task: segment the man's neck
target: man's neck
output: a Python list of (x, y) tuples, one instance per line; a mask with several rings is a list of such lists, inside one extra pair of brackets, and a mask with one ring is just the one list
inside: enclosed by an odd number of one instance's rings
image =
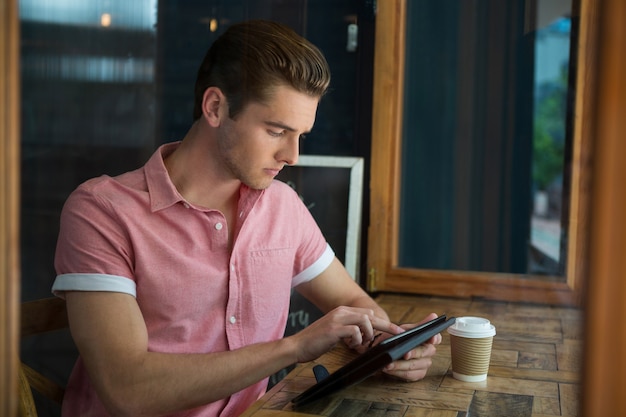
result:
[(174, 152), (167, 156), (164, 162), (171, 180), (178, 191), (188, 202), (200, 207), (219, 210), (226, 215), (236, 210), (241, 182), (236, 179), (223, 178), (224, 170), (219, 166), (219, 162), (212, 158), (217, 154), (212, 142), (196, 121), (179, 146)]

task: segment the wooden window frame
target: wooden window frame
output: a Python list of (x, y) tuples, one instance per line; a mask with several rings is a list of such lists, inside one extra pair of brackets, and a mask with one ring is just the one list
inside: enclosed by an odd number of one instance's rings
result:
[(17, 389), (19, 358), (19, 330), (20, 272), (19, 241), (20, 210), (19, 205), (20, 171), (19, 111), (20, 107), (19, 44), (18, 0), (0, 0), (0, 237), (0, 359), (0, 416), (17, 416)]
[(588, 0), (581, 4), (576, 87), (577, 95), (574, 122), (574, 148), (573, 146), (566, 278), (562, 281), (547, 280), (529, 275), (420, 269), (398, 267), (398, 245), (402, 127), (403, 80), (406, 22), (406, 0), (392, 0), (378, 3), (374, 73), (371, 179), (371, 198), (368, 249), (368, 291), (386, 291), (467, 297), (475, 296), (506, 301), (528, 301), (558, 305), (580, 306), (586, 270), (586, 244), (589, 232), (588, 227), (590, 166), (591, 152), (590, 116), (593, 110), (589, 97), (593, 92), (596, 69), (593, 50), (589, 45), (593, 42), (597, 23), (596, 12), (598, 0)]

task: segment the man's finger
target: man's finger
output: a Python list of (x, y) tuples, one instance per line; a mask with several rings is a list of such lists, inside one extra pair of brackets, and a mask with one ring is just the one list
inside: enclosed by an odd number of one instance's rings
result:
[(406, 330), (398, 325), (383, 319), (374, 316), (370, 318), (373, 328), (380, 331), (394, 335), (401, 333)]
[(427, 343), (422, 345), (421, 345), (412, 350), (408, 352), (404, 355), (403, 359), (407, 361), (410, 360), (419, 359), (427, 357), (431, 357), (435, 355), (436, 351), (436, 347), (433, 344)]

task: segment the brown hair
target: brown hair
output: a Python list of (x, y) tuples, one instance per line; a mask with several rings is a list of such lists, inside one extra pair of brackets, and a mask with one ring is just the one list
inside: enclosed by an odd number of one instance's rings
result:
[(202, 103), (204, 92), (208, 87), (214, 86), (220, 88), (227, 98), (229, 106), (229, 116), (233, 118), (251, 101), (266, 102), (273, 88), (279, 85), (288, 85), (300, 92), (319, 97), (323, 96), (330, 82), (330, 70), (326, 60), (318, 48), (289, 28), (279, 23), (262, 20), (253, 20), (233, 25), (212, 44), (199, 68), (195, 86), (194, 121), (202, 116)]

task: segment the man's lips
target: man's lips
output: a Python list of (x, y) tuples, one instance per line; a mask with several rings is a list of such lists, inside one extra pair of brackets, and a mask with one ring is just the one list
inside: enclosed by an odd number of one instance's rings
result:
[(266, 168), (265, 171), (272, 176), (277, 176), (280, 172), (282, 168)]

